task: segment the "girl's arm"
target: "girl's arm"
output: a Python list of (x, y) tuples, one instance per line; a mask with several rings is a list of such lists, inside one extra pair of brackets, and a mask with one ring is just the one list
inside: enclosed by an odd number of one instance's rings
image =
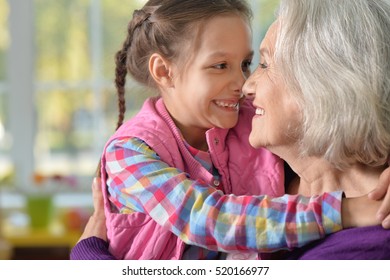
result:
[[(113, 142), (106, 148), (106, 161), (107, 183), (111, 201), (117, 206), (119, 212), (124, 213), (142, 212), (149, 215), (159, 224), (175, 234), (187, 244), (199, 246), (215, 251), (252, 251), (267, 252), (287, 248), (299, 247), (342, 228), (341, 213), (341, 192), (327, 193), (320, 196), (307, 197), (286, 195), (276, 198), (265, 196), (236, 196), (232, 194), (226, 195), (201, 181), (192, 179), (185, 173), (164, 163), (153, 150), (140, 140), (132, 138)], [(352, 226), (355, 219), (349, 219)]]

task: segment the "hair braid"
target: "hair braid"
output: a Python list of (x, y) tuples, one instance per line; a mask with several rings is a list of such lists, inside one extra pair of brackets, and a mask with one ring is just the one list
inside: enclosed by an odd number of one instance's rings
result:
[[(123, 44), (122, 49), (117, 52), (115, 56), (115, 61), (116, 65), (115, 70), (115, 85), (117, 90), (118, 102), (118, 108), (119, 110), (117, 123), (116, 130), (123, 124), (126, 107), (125, 93), (125, 89), (127, 70), (126, 61), (127, 63), (127, 51), (131, 43), (132, 37), (131, 27), (129, 23), (128, 36), (126, 40)], [(100, 178), (101, 176), (101, 161), (99, 161), (96, 171), (96, 176)]]
[(124, 48), (116, 53), (115, 60), (116, 58), (116, 65), (115, 72), (116, 76), (115, 79), (115, 83), (117, 91), (118, 101), (118, 108), (119, 110), (116, 131), (122, 124), (124, 119), (124, 115), (126, 110), (125, 93), (126, 75), (127, 75), (126, 62), (127, 56), (125, 46), (124, 44)]
[(133, 14), (133, 19), (129, 22), (127, 30), (128, 34), (126, 39), (123, 44), (122, 49), (117, 52), (115, 56), (115, 61), (116, 65), (115, 72), (115, 85), (117, 89), (118, 99), (118, 107), (119, 111), (116, 130), (122, 125), (124, 120), (126, 108), (125, 91), (126, 77), (128, 72), (127, 68), (128, 64), (128, 53), (132, 43), (134, 35), (135, 30), (142, 27), (145, 21), (149, 21), (153, 11), (158, 7), (149, 7), (145, 10), (152, 10), (150, 11), (146, 11), (143, 9), (139, 10), (135, 10)]
[(115, 85), (117, 90), (118, 100), (118, 108), (119, 110), (116, 130), (123, 124), (126, 108), (125, 92), (125, 88), (127, 72), (127, 53), (132, 41), (133, 37), (133, 28), (131, 24), (129, 24), (128, 29), (128, 36), (123, 44), (122, 49), (117, 52), (115, 56), (115, 61), (116, 65), (115, 72)]

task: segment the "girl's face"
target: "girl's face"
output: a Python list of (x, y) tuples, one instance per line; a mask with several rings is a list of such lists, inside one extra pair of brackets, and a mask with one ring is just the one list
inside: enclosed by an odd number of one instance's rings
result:
[(195, 53), (190, 55), (190, 59), (181, 73), (176, 73), (180, 78), (173, 78), (174, 84), (173, 89), (163, 95), (164, 101), (170, 113), (187, 141), (194, 146), (198, 138), (204, 139), (205, 131), (213, 127), (230, 128), (236, 124), (238, 119), (239, 103), (242, 96), (242, 87), (250, 72), (249, 68), (253, 55), (251, 44), (251, 32), (249, 24), (238, 16), (234, 15), (216, 16), (209, 20), (203, 25), (202, 31), (192, 43), (197, 47), (192, 47)]
[(256, 148), (262, 147), (266, 147), (273, 152), (280, 155), (281, 148), (283, 149), (288, 148), (297, 143), (298, 140), (299, 130), (302, 120), (301, 114), (298, 106), (295, 100), (290, 93), (275, 64), (273, 58), (276, 40), (276, 33), (279, 26), (275, 22), (269, 29), (260, 46), (260, 65), (246, 82), (243, 88), (244, 94), (249, 97), (254, 98), (253, 103), (256, 109), (256, 114), (252, 121), (252, 130), (249, 139), (251, 145)]

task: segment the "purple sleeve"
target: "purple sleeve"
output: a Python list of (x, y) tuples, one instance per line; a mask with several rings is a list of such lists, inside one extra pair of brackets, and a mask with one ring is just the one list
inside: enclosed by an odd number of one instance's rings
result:
[(85, 239), (84, 239), (77, 243), (72, 249), (70, 255), (70, 260), (116, 260), (116, 258), (109, 252), (108, 247), (108, 242), (100, 238), (96, 237), (90, 237)]
[(283, 259), (304, 260), (390, 260), (390, 231), (382, 228), (381, 226), (369, 226), (371, 227), (352, 228), (346, 229), (329, 235), (323, 239), (314, 242), (300, 248), (295, 249), (285, 254)]

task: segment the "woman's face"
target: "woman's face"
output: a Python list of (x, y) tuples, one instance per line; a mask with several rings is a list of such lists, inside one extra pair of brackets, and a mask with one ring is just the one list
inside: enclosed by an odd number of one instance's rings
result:
[(288, 147), (297, 143), (298, 139), (298, 132), (302, 121), (301, 114), (297, 104), (290, 93), (275, 64), (273, 58), (278, 27), (278, 23), (273, 23), (269, 29), (260, 47), (260, 64), (253, 74), (249, 78), (243, 87), (243, 91), (246, 96), (253, 99), (253, 104), (256, 109), (256, 113), (252, 121), (252, 130), (249, 139), (251, 145), (256, 148), (262, 147), (266, 147), (273, 152), (281, 156), (278, 152), (282, 148)]

